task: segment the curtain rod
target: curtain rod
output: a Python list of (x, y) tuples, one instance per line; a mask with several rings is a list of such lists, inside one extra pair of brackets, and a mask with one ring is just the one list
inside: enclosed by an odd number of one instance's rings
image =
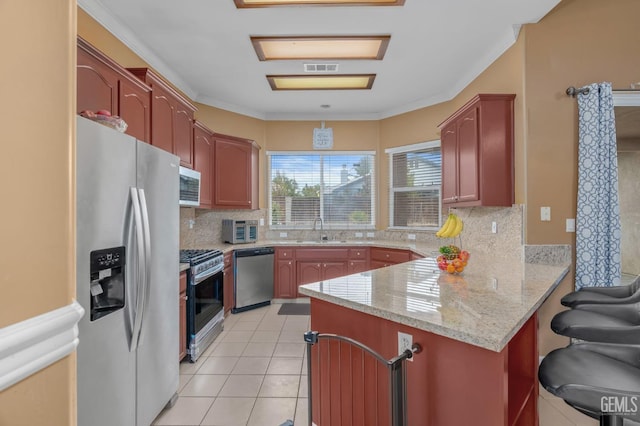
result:
[(573, 86), (571, 86), (566, 89), (566, 93), (568, 96), (575, 97), (579, 94), (587, 94), (590, 92), (590, 88), (586, 86), (585, 87), (577, 88)]

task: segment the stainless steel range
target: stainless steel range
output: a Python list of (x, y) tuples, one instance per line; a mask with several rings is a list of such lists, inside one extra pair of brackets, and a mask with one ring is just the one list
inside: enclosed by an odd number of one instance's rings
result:
[(219, 250), (180, 250), (180, 263), (190, 263), (190, 268), (187, 272), (188, 281), (187, 290), (187, 351), (190, 362), (195, 362), (220, 333), (223, 329), (224, 316), (223, 299), (223, 253)]

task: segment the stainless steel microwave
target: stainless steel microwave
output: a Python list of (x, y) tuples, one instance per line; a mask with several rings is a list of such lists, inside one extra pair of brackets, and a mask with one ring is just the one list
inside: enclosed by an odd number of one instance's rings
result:
[(258, 224), (258, 220), (243, 220), (223, 219), (222, 224), (222, 238), (223, 242), (235, 244), (257, 242)]
[(200, 172), (180, 166), (179, 169), (180, 182), (179, 189), (179, 206), (187, 206), (198, 207), (200, 204), (200, 180), (201, 176)]

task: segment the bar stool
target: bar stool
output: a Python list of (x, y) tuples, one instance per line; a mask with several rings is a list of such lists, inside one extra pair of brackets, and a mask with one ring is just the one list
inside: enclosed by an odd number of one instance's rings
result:
[(625, 418), (640, 422), (640, 346), (593, 343), (576, 343), (565, 348), (557, 349), (548, 354), (540, 365), (538, 374), (540, 383), (550, 393), (561, 398), (568, 404), (577, 410), (593, 418), (600, 419), (600, 426), (622, 426)]
[(555, 315), (551, 322), (551, 328), (555, 333), (565, 336), (591, 342), (626, 344), (640, 344), (640, 302), (626, 304), (584, 304), (576, 305), (573, 309), (564, 311)]
[(622, 286), (606, 287), (584, 287), (581, 289), (570, 293), (564, 296), (561, 300), (562, 305), (572, 308), (581, 304), (623, 304), (636, 302), (640, 302), (640, 277), (637, 277), (631, 284)]

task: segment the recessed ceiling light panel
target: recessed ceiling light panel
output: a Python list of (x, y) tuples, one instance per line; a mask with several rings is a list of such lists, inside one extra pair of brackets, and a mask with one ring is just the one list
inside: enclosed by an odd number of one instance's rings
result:
[(375, 78), (375, 74), (344, 74), (340, 75), (266, 75), (272, 90), (366, 90), (371, 89)]
[(252, 36), (251, 40), (257, 55), (261, 61), (276, 60), (334, 60), (339, 59), (382, 60), (390, 40), (390, 35), (367, 35), (365, 36), (276, 36), (270, 37)]
[(405, 0), (234, 0), (237, 8), (273, 7), (282, 6), (290, 6), (294, 5), (298, 6), (302, 5), (303, 6), (400, 6), (404, 4)]

